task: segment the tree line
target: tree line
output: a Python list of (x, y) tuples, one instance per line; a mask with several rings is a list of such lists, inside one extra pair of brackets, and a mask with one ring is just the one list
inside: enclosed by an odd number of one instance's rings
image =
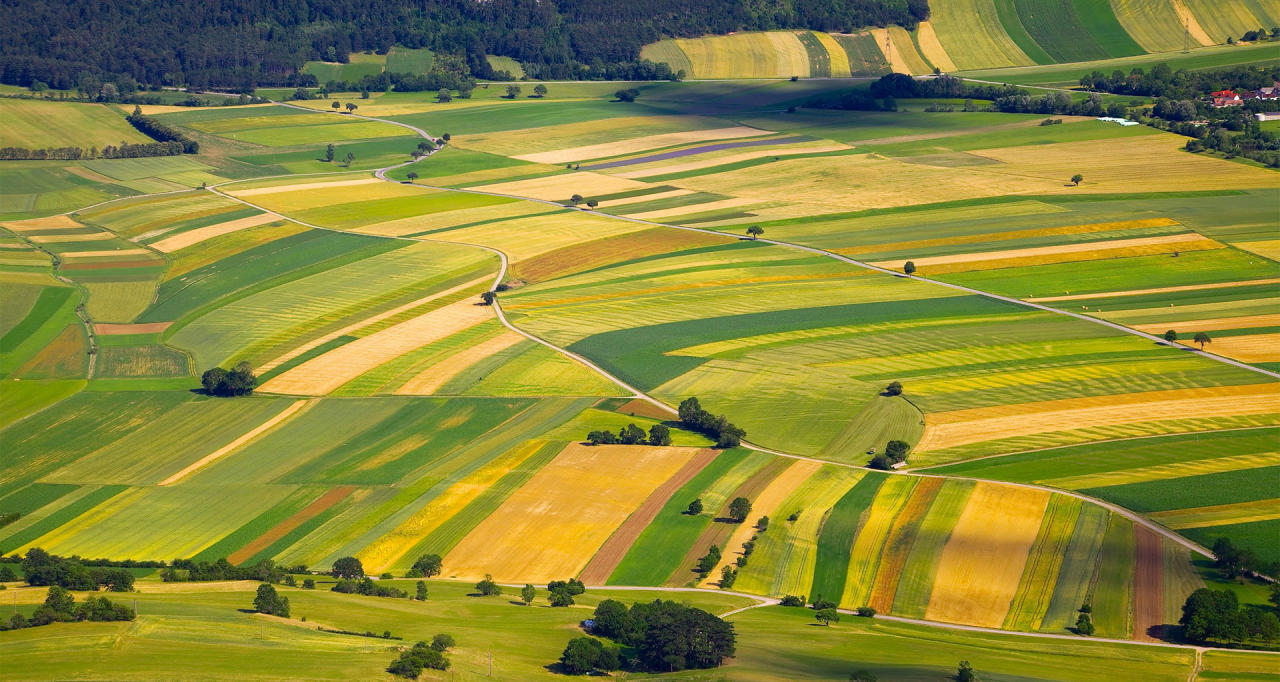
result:
[(86, 149), (78, 147), (40, 148), (6, 147), (0, 148), (0, 160), (67, 160), (137, 158), (163, 156), (173, 156), (198, 153), (199, 143), (175, 129), (141, 114), (141, 110), (136, 107), (134, 113), (125, 118), (139, 131), (153, 138), (157, 142), (134, 144), (123, 142), (119, 145), (107, 145), (101, 148), (93, 147)]
[(14, 630), (47, 625), (56, 622), (69, 622), (92, 621), (100, 622), (119, 621), (133, 621), (137, 616), (132, 608), (124, 604), (113, 602), (105, 597), (89, 597), (83, 602), (76, 605), (74, 596), (65, 588), (55, 585), (50, 587), (45, 600), (28, 618), (19, 613), (13, 613), (6, 623), (0, 623), (0, 630)]
[(578, 637), (569, 642), (559, 662), (563, 671), (572, 674), (583, 674), (598, 670), (629, 670), (658, 673), (717, 667), (736, 651), (736, 636), (733, 625), (706, 611), (671, 601), (656, 600), (649, 603), (635, 603), (629, 608), (618, 600), (603, 600), (596, 608), (588, 630), (591, 634), (611, 640), (610, 646), (593, 637)]
[(689, 397), (678, 405), (678, 417), (681, 423), (687, 428), (707, 435), (715, 440), (717, 448), (730, 448), (739, 446), (742, 439), (746, 437), (746, 431), (728, 421), (725, 415), (716, 415), (702, 408), (699, 401), (696, 397)]
[(127, 75), (139, 84), (250, 89), (268, 85), (294, 85), (305, 60), (348, 61), (350, 53), (370, 50), (385, 54), (394, 44), (459, 56), (477, 79), (493, 77), (485, 54), (509, 56), (521, 61), (530, 77), (542, 79), (597, 78), (644, 75), (648, 68), (638, 60), (641, 46), (667, 36), (688, 37), (748, 30), (807, 29), (846, 32), (865, 26), (896, 24), (912, 27), (929, 15), (927, 0), (808, 0), (802, 3), (759, 3), (746, 0), (644, 0), (622, 3), (605, 0), (561, 0), (557, 3), (498, 0), (480, 3), (469, 0), (353, 0), (339, 3), (307, 0), (291, 3), (239, 0), (213, 4), (150, 0), (128, 3), (100, 3), (91, 0), (37, 1), (0, 4), (0, 82), (26, 86), (38, 81), (69, 90), (83, 73), (105, 80)]

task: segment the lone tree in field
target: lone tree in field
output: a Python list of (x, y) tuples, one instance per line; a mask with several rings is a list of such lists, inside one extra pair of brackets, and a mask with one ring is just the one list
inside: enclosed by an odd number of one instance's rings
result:
[(1194, 337), (1193, 342), (1199, 345), (1202, 351), (1205, 345), (1211, 343), (1211, 339), (1206, 332), (1197, 332)]
[(335, 146), (332, 144), (328, 144), (326, 149), (325, 158), (325, 162), (333, 162), (335, 155)]
[(904, 273), (908, 275), (912, 275), (916, 271), (916, 267), (913, 261), (905, 261), (903, 268)]
[(437, 102), (442, 103), (447, 103), (451, 102), (452, 98), (452, 94), (450, 90), (446, 88), (440, 88), (437, 94)]
[(968, 660), (962, 660), (959, 663), (955, 680), (958, 682), (976, 682), (978, 679), (976, 672)]
[(746, 520), (751, 511), (751, 503), (746, 497), (737, 497), (729, 504), (729, 516), (736, 522), (741, 523)]
[(1176, 342), (1178, 335), (1176, 331), (1172, 329), (1166, 331), (1163, 335), (1164, 341), (1171, 343)]
[(595, 199), (591, 199), (586, 202), (587, 208), (594, 210), (600, 203)]
[(365, 577), (365, 572), (362, 564), (358, 558), (348, 556), (340, 558), (334, 562), (331, 568), (331, 576), (342, 579), (357, 579)]
[(475, 588), (480, 595), (485, 596), (495, 596), (503, 594), (500, 586), (494, 582), (491, 575), (486, 574), (485, 578), (475, 584)]
[(407, 173), (407, 179), (411, 182), (415, 181), (419, 176), (415, 171), (411, 171)]
[(253, 604), (256, 612), (288, 618), (290, 614), (289, 598), (279, 596), (274, 586), (265, 583), (259, 586)]
[(334, 100), (331, 105), (331, 108), (335, 110), (339, 110), (341, 108), (341, 104), (338, 100)]
[(425, 581), (419, 580), (416, 583), (416, 592), (415, 599), (418, 601), (426, 601), (428, 598), (428, 589)]
[(621, 89), (615, 92), (615, 98), (621, 102), (633, 102), (639, 97), (639, 91), (635, 89)]
[(701, 498), (695, 498), (688, 506), (686, 513), (692, 516), (696, 516), (701, 514), (703, 510), (703, 504)]
[(522, 90), (520, 86), (512, 84), (506, 86), (506, 98), (511, 99), (515, 99), (521, 94)]
[(820, 609), (814, 614), (817, 621), (829, 627), (831, 622), (839, 622), (841, 616), (835, 608)]
[(764, 233), (764, 229), (757, 225), (753, 225), (747, 228), (746, 233), (751, 236), (752, 240), (757, 238)]
[(497, 297), (495, 292), (491, 291), (486, 291), (481, 294), (481, 298), (484, 305), (493, 305)]
[(1073, 186), (1078, 186), (1084, 179), (1083, 175), (1077, 173), (1077, 174), (1073, 175), (1070, 180), (1073, 184)]
[(521, 598), (525, 605), (530, 605), (536, 596), (536, 588), (531, 584), (526, 584), (521, 591)]
[(430, 578), (440, 574), (442, 570), (442, 558), (437, 554), (427, 554), (419, 557), (415, 562), (406, 577), (421, 577)]
[(345, 159), (345, 166), (348, 167), (354, 162), (355, 156), (353, 152), (347, 152)]
[(257, 386), (257, 378), (254, 374), (250, 365), (246, 362), (241, 362), (229, 371), (218, 367), (211, 368), (202, 374), (201, 381), (203, 389), (207, 394), (222, 397), (232, 397), (250, 395)]
[(347, 103), (345, 106), (348, 112), (349, 113), (353, 113), (359, 106), (354, 103)]
[(540, 83), (535, 86), (533, 91), (535, 96), (539, 98), (544, 97), (548, 92), (546, 85)]
[(900, 381), (893, 381), (888, 385), (884, 391), (884, 395), (889, 396), (898, 396), (902, 394), (903, 387)]
[(583, 196), (575, 193), (571, 196), (570, 201), (572, 205), (576, 205), (581, 204), (584, 200)]

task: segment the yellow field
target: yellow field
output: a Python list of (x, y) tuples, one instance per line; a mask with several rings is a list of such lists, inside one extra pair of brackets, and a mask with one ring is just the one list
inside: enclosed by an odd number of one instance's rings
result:
[(1254, 501), (1156, 512), (1148, 514), (1152, 519), (1172, 529), (1176, 530), (1269, 520), (1280, 519), (1280, 499), (1274, 498)]
[(745, 206), (757, 203), (755, 199), (743, 197), (741, 198), (732, 198), (698, 204), (627, 214), (630, 217), (644, 220), (659, 221), (665, 218), (709, 211), (715, 211)]
[(432, 311), (344, 345), (292, 368), (271, 379), (259, 391), (305, 395), (320, 395), (329, 393), (366, 372), (403, 354), (467, 328), (494, 318), (493, 308), (477, 304), (475, 299), (467, 298)]
[(1262, 256), (1274, 260), (1280, 260), (1280, 240), (1265, 240), (1252, 242), (1234, 243), (1233, 246)]
[[(1225, 337), (1221, 337), (1212, 341), (1205, 349), (1219, 355), (1232, 358), (1244, 362), (1252, 363), (1280, 361), (1280, 333), (1268, 333)], [(1189, 338), (1179, 342), (1192, 347), (1197, 347)]]
[(383, 181), (373, 177), (364, 177), (350, 180), (331, 180), (321, 179), (310, 182), (286, 184), (237, 190), (228, 188), (227, 193), (240, 197), (247, 197), (302, 190), (315, 189), (322, 185), (325, 189), (332, 188), (355, 186), (373, 184), (388, 184)]
[(1200, 331), (1239, 329), (1253, 327), (1280, 326), (1280, 314), (1261, 314), (1247, 316), (1204, 319), (1196, 319), (1171, 323), (1165, 322), (1149, 324), (1132, 325), (1134, 329), (1150, 333), (1160, 333), (1172, 327), (1180, 333), (1192, 333)]
[(570, 245), (651, 228), (643, 224), (628, 222), (585, 213), (566, 211), (558, 214), (525, 218), (437, 233), (431, 238), (489, 246), (505, 252), (513, 263)]
[(853, 608), (868, 605), (880, 563), (884, 555), (884, 547), (897, 516), (907, 504), (919, 480), (915, 477), (893, 476), (884, 481), (869, 510), (864, 513), (864, 520), (858, 531), (853, 545), (845, 581), (843, 595), (837, 600), (841, 605)]
[[(1185, 138), (1171, 134), (1160, 133), (1138, 137), (978, 150), (971, 153), (1003, 162), (1006, 166), (981, 166), (981, 170), (1021, 178), (1035, 178), (1056, 182), (1047, 190), (1054, 193), (1134, 192), (1280, 187), (1280, 174), (1260, 168), (1251, 167), (1221, 159), (1187, 153), (1181, 149)], [(1068, 179), (1077, 172), (1086, 176), (1080, 187), (1072, 187)], [(1149, 173), (1152, 167), (1160, 168), (1161, 173)], [(970, 167), (960, 172), (974, 172)]]
[(47, 235), (32, 235), (27, 237), (32, 243), (62, 243), (77, 242), (110, 240), (117, 236), (113, 233), (104, 231), (104, 232), (81, 234)]
[(550, 176), (518, 181), (478, 186), (469, 188), (485, 191), (552, 201), (566, 202), (575, 194), (581, 194), (585, 199), (593, 196), (644, 189), (649, 186), (645, 183), (588, 171), (581, 171), (569, 174), (565, 173)]
[(458, 225), (497, 219), (518, 217), (534, 213), (545, 212), (548, 207), (530, 202), (519, 201), (513, 202), (419, 215), (360, 227), (353, 230), (359, 233), (387, 236), (401, 236)]
[[(1176, 221), (1166, 218), (1155, 218), (1125, 221), (1072, 225), (1050, 228), (1031, 229), (906, 241), (836, 249), (840, 254), (851, 255), (896, 250), (917, 249), (941, 246), (993, 243), (997, 241), (1052, 236), (1069, 235), (1177, 225)], [(1024, 201), (994, 206), (982, 206), (969, 209), (952, 209), (946, 218), (956, 220), (1053, 213), (1062, 212), (1060, 208), (1034, 201)], [(854, 223), (857, 228), (864, 227), (909, 226), (930, 219), (932, 212), (924, 211), (906, 217), (898, 216), (873, 217)]]
[(940, 557), (932, 593), (925, 615), (926, 619), (996, 628), (1002, 625), (1021, 578), (1028, 554), (1037, 536), (1051, 494), (1045, 491), (984, 482), (978, 482)]
[(845, 144), (815, 141), (791, 145), (720, 154), (697, 155), (696, 160), (673, 163), (669, 161), (646, 164), (638, 164), (634, 167), (622, 167), (630, 169), (610, 174), (615, 177), (628, 178), (641, 178), (713, 167), (766, 157), (783, 157), (795, 155), (843, 151), (851, 148)]
[(125, 248), (127, 249), (107, 250), (77, 251), (64, 252), (59, 255), (63, 258), (92, 258), (122, 256), (149, 255), (154, 252), (143, 248)]
[[(1162, 52), (1180, 50), (1183, 46), (1183, 31), (1168, 31), (1167, 26), (1184, 26), (1182, 16), (1189, 15), (1184, 9), (1181, 15), (1175, 7), (1182, 4), (1177, 0), (1122, 0), (1111, 4), (1117, 18), (1126, 31), (1148, 52)], [(1196, 32), (1192, 34), (1193, 46), (1213, 44), (1199, 39), (1202, 37), (1207, 38), (1198, 24), (1193, 21), (1192, 25)]]
[(813, 34), (826, 51), (829, 57), (830, 77), (851, 77), (851, 68), (847, 53), (844, 49), (830, 34), (819, 31), (812, 31)]
[(411, 549), (443, 523), (461, 510), (505, 475), (520, 465), (545, 445), (545, 441), (535, 440), (523, 443), (468, 475), (450, 487), (390, 532), (356, 554), (370, 574), (387, 571)]
[(694, 130), (644, 136), (604, 143), (579, 146), (536, 153), (512, 156), (514, 158), (535, 163), (559, 164), (590, 159), (618, 156), (655, 149), (691, 143), (760, 136), (770, 134), (769, 131), (743, 126), (725, 128)]
[(244, 229), (280, 220), (279, 216), (268, 213), (264, 213), (188, 231), (158, 241), (150, 244), (151, 248), (166, 253), (176, 251), (210, 239)]
[(957, 68), (962, 70), (1027, 65), (1034, 63), (1012, 40), (1001, 23), (993, 0), (948, 0), (930, 5), (931, 12), (930, 21), (939, 41)]
[(175, 484), (184, 478), (222, 457), (240, 448), (281, 423), (290, 419), (315, 404), (316, 400), (298, 400), (287, 407), (258, 426), (238, 437), (233, 441), (196, 461), (158, 483), (162, 486)]
[(956, 71), (956, 67), (939, 40), (932, 24), (926, 20), (919, 24), (917, 30), (917, 38), (923, 57), (944, 72)]
[(1280, 413), (1280, 384), (1256, 384), (1250, 385), (1158, 391), (1050, 401), (925, 414), (925, 431), (916, 449), (921, 452), (998, 439), (1083, 428), (1158, 420)]
[[(370, 182), (361, 182), (352, 187), (345, 182), (307, 184), (306, 189), (290, 189), (286, 191), (274, 191), (253, 195), (253, 203), (278, 212), (288, 212), (354, 202), (415, 196), (422, 196), (444, 193), (390, 182), (374, 180)], [(238, 193), (231, 196), (244, 197), (244, 193)]]
[[(555, 152), (587, 146), (612, 145), (620, 139), (629, 141), (634, 145), (641, 144), (647, 137), (725, 127), (728, 122), (700, 116), (633, 116), (602, 119), (490, 133), (462, 135), (453, 138), (450, 145), (513, 157), (541, 152)], [(631, 151), (654, 148), (650, 146), (638, 146)], [(698, 141), (696, 137), (687, 141)]]
[(1243, 286), (1262, 286), (1280, 283), (1280, 278), (1266, 278), (1264, 279), (1192, 285), (1188, 285), (1119, 291), (1110, 291), (1097, 293), (1044, 297), (1039, 297), (1024, 299), (1030, 302), (1052, 302), (1074, 300), (1084, 300), (1108, 297), (1133, 296), (1151, 294), (1238, 287)]
[[(988, 261), (1018, 260), (1042, 256), (1052, 256), (1072, 254), (1087, 254), (1091, 257), (1079, 260), (1135, 255), (1130, 253), (1112, 253), (1145, 246), (1177, 245), (1181, 250), (1194, 250), (1189, 245), (1198, 242), (1209, 242), (1208, 248), (1219, 248), (1223, 245), (1194, 232), (1150, 237), (1073, 243), (1051, 246), (956, 254), (913, 259), (917, 268)], [(873, 262), (872, 265), (893, 269), (902, 269), (906, 259), (894, 260)], [(1058, 260), (1050, 260), (1046, 262), (1065, 262)]]
[(482, 284), (492, 279), (486, 276), (429, 295), (367, 318), (303, 344), (259, 366), (257, 370), (259, 374), (263, 374), (286, 362), (339, 337), (353, 333), (359, 330), (436, 300)]
[(688, 39), (674, 39), (674, 43), (686, 57), (691, 68), (690, 77), (709, 79), (724, 78), (788, 78), (792, 76), (809, 77), (810, 72), (806, 49), (794, 32), (745, 32), (736, 34)]
[(409, 380), (394, 392), (399, 395), (429, 395), (434, 393), (444, 384), (472, 365), (496, 353), (506, 349), (525, 339), (518, 334), (504, 329), (499, 335), (466, 348), (427, 368)]
[(763, 516), (770, 517), (771, 525), (777, 533), (786, 510), (779, 510), (779, 506), (795, 491), (821, 469), (822, 465), (818, 462), (803, 460), (796, 460), (772, 481), (756, 498), (751, 500), (752, 510), (747, 520), (737, 526), (722, 548), (722, 559), (703, 580), (701, 586), (706, 587), (718, 585), (720, 580), (722, 567), (731, 563), (740, 555), (742, 545), (749, 540), (756, 531), (756, 522)]
[(482, 522), (443, 559), (448, 574), (468, 580), (492, 573), (495, 579), (539, 583), (576, 576), (619, 525), (659, 486), (683, 467), (698, 450), (691, 448), (635, 446), (590, 446), (573, 443), (504, 502), (502, 506)]
[(1167, 464), (1049, 479), (1040, 482), (1049, 486), (1067, 489), (1082, 489), (1168, 479), (1276, 465), (1280, 465), (1280, 452), (1274, 452), (1213, 458), (1205, 460)]

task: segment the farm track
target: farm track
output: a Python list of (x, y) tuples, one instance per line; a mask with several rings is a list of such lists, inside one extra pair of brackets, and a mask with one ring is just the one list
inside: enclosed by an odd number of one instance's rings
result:
[[(896, 272), (822, 249), (777, 240), (760, 238), (762, 242), (828, 257), (861, 268), (901, 278), (913, 279), (1021, 306), (1080, 319), (1163, 344), (1163, 339), (1116, 323), (963, 286)], [(632, 398), (642, 400), (669, 414), (676, 414), (675, 409), (625, 382), (586, 358), (517, 327), (506, 318), (499, 302), (495, 299), (494, 308), (498, 319), (505, 327), (518, 334), (584, 365), (630, 393)], [(1140, 515), (1119, 506), (1081, 494), (1038, 485), (995, 481), (1003, 484), (1067, 495), (1099, 505), (1208, 558), (1215, 558), (1207, 549)], [(550, 201), (509, 194), (466, 189), (447, 188), (413, 183), (426, 189), (517, 199), (647, 225), (724, 236), (724, 232), (599, 213)], [(954, 630), (1020, 637), (1080, 641), (1082, 637), (1064, 634), (1014, 631), (877, 614), (881, 620)], [(719, 614), (726, 617), (760, 607), (778, 604), (780, 600), (755, 594), (695, 587), (632, 586), (589, 586), (595, 589), (622, 591), (663, 591), (720, 593), (752, 599), (757, 603)], [(314, 113), (331, 113), (399, 126), (436, 143), (436, 148), (419, 158), (374, 170), (375, 177), (388, 182), (398, 182), (386, 177), (386, 172), (424, 161), (443, 147), (439, 140), (420, 128), (404, 123), (351, 113), (325, 112), (276, 101), (277, 105)], [(503, 282), (509, 267), (509, 260), (505, 252), (489, 246), (444, 240), (413, 237), (377, 235), (382, 238), (421, 242), (449, 243), (482, 249), (498, 256), (501, 262), (492, 288)], [(1090, 637), (1083, 641), (1092, 641), (1195, 650), (1195, 665), (1188, 676), (1191, 681), (1195, 679), (1201, 667), (1203, 648), (1173, 643)], [(351, 232), (307, 223), (228, 194), (218, 187), (242, 181), (233, 180), (205, 187), (209, 191), (234, 201), (313, 229), (346, 233)], [(780, 451), (743, 441), (746, 447), (776, 456), (854, 469), (863, 467)], [(1278, 379), (1280, 374), (1189, 347), (1186, 352)], [(178, 193), (189, 189), (111, 199), (65, 213), (69, 214), (121, 200)], [(933, 477), (980, 481), (985, 479), (957, 476), (941, 476), (909, 471), (892, 471), (887, 473), (906, 476)], [(302, 174), (306, 176), (348, 174), (368, 171), (341, 171), (330, 173)], [(840, 613), (854, 615), (852, 610), (838, 609)]]

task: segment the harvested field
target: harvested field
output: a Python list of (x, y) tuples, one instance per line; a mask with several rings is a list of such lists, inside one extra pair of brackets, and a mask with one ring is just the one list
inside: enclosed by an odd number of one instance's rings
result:
[(150, 334), (158, 333), (162, 332), (170, 326), (173, 322), (160, 322), (156, 323), (124, 324), (102, 323), (94, 323), (94, 333), (100, 335), (117, 335)]
[(1058, 296), (1025, 298), (1029, 302), (1052, 302), (1082, 300), (1127, 296), (1137, 296), (1162, 293), (1174, 293), (1192, 291), (1240, 287), (1245, 286), (1264, 286), (1280, 283), (1280, 278), (1265, 278), (1265, 279), (1176, 286), (1129, 290)]
[(567, 203), (575, 193), (587, 197), (632, 191), (647, 188), (647, 184), (613, 176), (584, 171), (571, 174), (562, 173), (531, 179), (480, 186), (468, 188), (489, 192)]
[(745, 126), (687, 131), (647, 136), (613, 142), (575, 147), (544, 152), (514, 156), (513, 158), (535, 163), (560, 164), (577, 161), (635, 153), (647, 150), (698, 142), (759, 136), (773, 132)]
[[(1216, 354), (1251, 363), (1273, 362), (1280, 361), (1280, 333), (1257, 334), (1219, 337), (1204, 348)], [(1189, 346), (1195, 346), (1188, 338), (1183, 343)]]
[(1173, 326), (1180, 333), (1192, 333), (1202, 331), (1237, 329), (1257, 327), (1280, 326), (1280, 314), (1270, 314), (1250, 315), (1235, 317), (1216, 318), (1134, 325), (1132, 327), (1140, 331), (1158, 334)]
[(260, 390), (264, 392), (303, 394), (326, 394), (379, 365), (417, 348), (493, 318), (494, 314), (492, 307), (480, 305), (469, 298), (445, 306), (339, 347), (331, 351), (284, 372), (267, 382)]
[(1150, 518), (1171, 529), (1179, 530), (1276, 519), (1280, 519), (1280, 497), (1260, 500), (1154, 512), (1147, 514)]
[(247, 197), (303, 190), (326, 189), (332, 188), (384, 183), (385, 181), (372, 177), (362, 177), (357, 179), (345, 180), (320, 179), (310, 182), (275, 185), (243, 189), (228, 188), (225, 192), (237, 197)]
[(1136, 562), (1134, 577), (1134, 617), (1133, 638), (1140, 641), (1158, 641), (1159, 627), (1165, 623), (1163, 610), (1164, 598), (1163, 573), (1163, 557), (1161, 537), (1145, 526), (1134, 523)]
[(258, 426), (245, 433), (226, 445), (203, 457), (159, 482), (160, 486), (172, 485), (222, 457), (242, 447), (273, 428), (297, 415), (305, 409), (314, 405), (317, 401), (311, 400), (299, 400), (290, 405)]
[(467, 580), (491, 574), (497, 579), (540, 583), (577, 576), (607, 539), (656, 489), (682, 469), (698, 451), (688, 448), (633, 446), (590, 446), (571, 444), (451, 550), (443, 561), (451, 574)]
[(306, 507), (276, 525), (244, 546), (229, 555), (226, 559), (232, 564), (237, 565), (249, 559), (306, 522), (332, 507), (356, 490), (356, 486), (337, 486), (323, 494)]
[[(940, 556), (934, 587), (924, 618), (931, 620), (998, 628), (1002, 625), (1016, 591), (1031, 548), (1037, 536), (1050, 495), (1047, 491), (1012, 487), (979, 481)], [(1003, 521), (998, 525), (991, 522), (995, 517)]]
[(66, 252), (59, 254), (62, 258), (95, 258), (125, 256), (146, 255), (153, 254), (150, 250), (142, 248), (124, 248), (126, 249), (108, 250), (84, 251), (76, 251)]
[[(1020, 259), (1041, 256), (1067, 254), (1086, 254), (1092, 258), (1102, 258), (1134, 254), (1128, 253), (1113, 253), (1138, 247), (1164, 245), (1175, 245), (1187, 250), (1187, 245), (1199, 242), (1208, 242), (1211, 248), (1221, 248), (1220, 244), (1197, 233), (1189, 233), (1151, 237), (1074, 243), (1051, 246), (945, 255), (912, 259), (917, 268), (975, 262)], [(896, 270), (901, 269), (907, 258), (872, 262), (872, 265)]]
[(636, 259), (680, 250), (734, 242), (731, 237), (663, 228), (654, 228), (604, 239), (584, 242), (541, 254), (521, 262), (513, 270), (513, 274), (529, 283), (533, 283), (562, 277), (581, 271), (594, 269), (617, 262)]
[(166, 253), (173, 252), (213, 238), (241, 230), (276, 221), (283, 220), (279, 216), (268, 213), (261, 214), (191, 230), (153, 242), (149, 246), (154, 249)]
[(31, 242), (48, 244), (57, 243), (104, 241), (116, 238), (114, 233), (103, 231), (104, 232), (77, 234), (33, 235), (27, 237)]
[(1051, 401), (927, 414), (925, 432), (916, 450), (929, 451), (991, 440), (1092, 426), (1111, 425), (1160, 419), (1232, 416), (1280, 412), (1280, 386), (1273, 384), (1251, 385), (1157, 391)]
[(956, 67), (939, 40), (931, 22), (926, 20), (921, 22), (917, 28), (917, 38), (922, 56), (936, 67), (945, 72), (954, 72)]
[(87, 227), (67, 215), (56, 215), (48, 217), (1, 223), (5, 228), (17, 232), (26, 232), (59, 229), (82, 228)]
[(588, 585), (604, 585), (640, 535), (656, 517), (674, 494), (716, 458), (719, 453), (712, 449), (701, 449), (677, 473), (656, 489), (645, 500), (609, 538), (577, 577)]
[(499, 335), (468, 347), (423, 370), (394, 392), (398, 395), (429, 395), (434, 393), (448, 381), (476, 363), (525, 340), (523, 336), (504, 329)]
[(779, 145), (806, 141), (811, 139), (803, 136), (794, 136), (790, 137), (776, 137), (696, 146), (641, 156), (636, 156), (618, 160), (601, 162), (588, 166), (586, 170), (598, 170), (664, 161), (695, 155), (705, 154), (732, 149)]

